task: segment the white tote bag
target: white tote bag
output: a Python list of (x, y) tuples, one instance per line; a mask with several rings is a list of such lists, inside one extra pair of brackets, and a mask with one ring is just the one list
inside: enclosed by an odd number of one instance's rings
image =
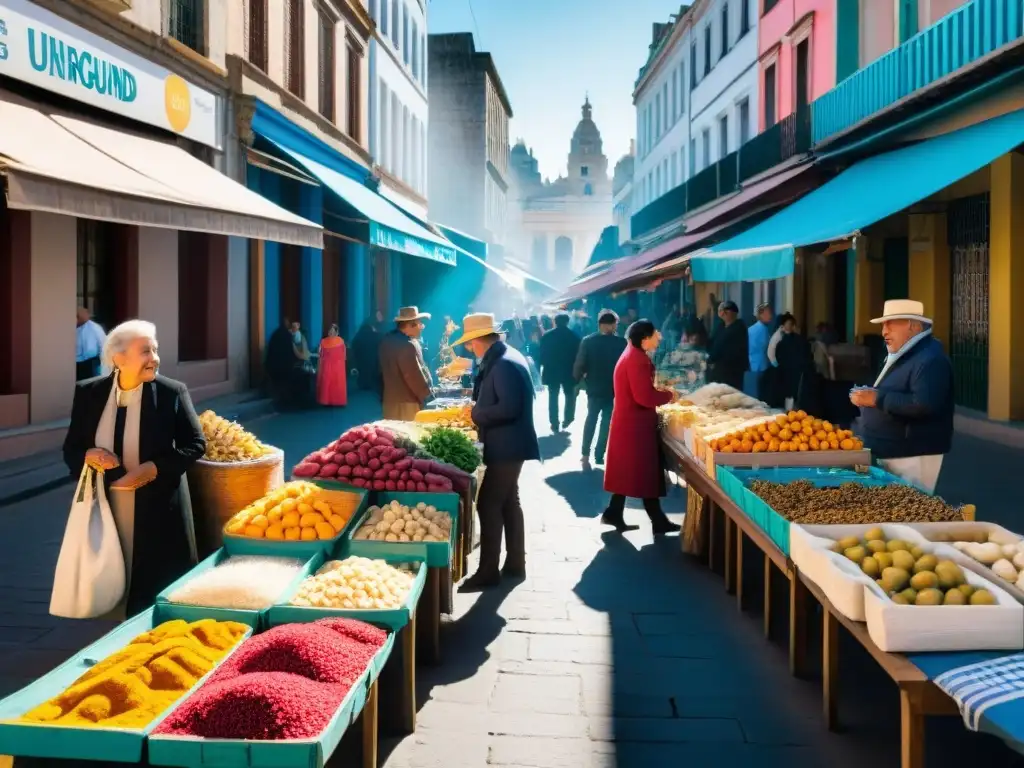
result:
[(114, 518), (106, 498), (102, 476), (87, 465), (82, 472), (71, 509), (55, 571), (49, 614), (66, 618), (85, 619), (98, 617), (114, 609), (123, 597), (126, 589), (125, 562)]

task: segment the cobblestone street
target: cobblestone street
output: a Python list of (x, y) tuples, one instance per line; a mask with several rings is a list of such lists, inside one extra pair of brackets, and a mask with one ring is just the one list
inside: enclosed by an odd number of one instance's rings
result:
[[(600, 471), (583, 472), (579, 465), (579, 422), (567, 436), (541, 436), (545, 462), (528, 465), (521, 484), (528, 529), (528, 581), (484, 595), (457, 595), (455, 616), (442, 628), (443, 664), (417, 669), (420, 711), (416, 734), (403, 739), (383, 739), (381, 763), (389, 768), (583, 768), (668, 766), (789, 766), (799, 768), (899, 765), (899, 703), (896, 689), (859, 647), (844, 648), (841, 711), (845, 732), (831, 735), (822, 724), (819, 680), (792, 679), (784, 645), (786, 608), (780, 600), (776, 642), (763, 640), (758, 610), (740, 614), (719, 577), (680, 551), (677, 536), (653, 540), (641, 509), (626, 511), (639, 530), (621, 536), (607, 532), (597, 520), (605, 500)], [(0, 603), (0, 695), (26, 684), (106, 629), (96, 622), (60, 622), (47, 614), (51, 577), (70, 493), (65, 487), (6, 509), (0, 551), (3, 564)], [(288, 466), (348, 426), (376, 417), (374, 402), (357, 395), (347, 409), (270, 416), (250, 424), (262, 439), (285, 448)], [(994, 469), (1022, 458), (1007, 448), (987, 460), (979, 453), (986, 444), (959, 437), (939, 489), (954, 499), (978, 491), (979, 515), (1014, 524), (1012, 505), (1000, 506), (996, 483), (978, 484), (986, 460)], [(929, 728), (928, 768), (961, 765), (966, 758), (1016, 766), (1017, 757), (997, 741), (968, 733), (958, 720), (935, 721)], [(685, 489), (674, 488), (665, 507), (677, 520), (685, 505)], [(348, 739), (332, 764), (357, 764), (346, 757)], [(537, 413), (547, 407), (542, 395)]]

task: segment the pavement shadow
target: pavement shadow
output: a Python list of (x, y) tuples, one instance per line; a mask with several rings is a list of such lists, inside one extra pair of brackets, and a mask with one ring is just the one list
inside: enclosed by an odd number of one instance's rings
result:
[(578, 518), (595, 518), (603, 512), (607, 504), (607, 495), (603, 487), (604, 472), (599, 470), (576, 470), (546, 477), (546, 483), (564, 499)]
[(563, 455), (569, 447), (571, 442), (570, 435), (566, 432), (559, 432), (557, 433), (538, 437), (541, 459), (544, 460), (554, 459)]

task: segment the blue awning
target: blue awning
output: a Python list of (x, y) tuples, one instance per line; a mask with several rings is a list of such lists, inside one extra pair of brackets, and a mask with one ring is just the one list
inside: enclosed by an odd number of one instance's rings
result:
[(488, 256), (488, 244), (463, 232), (441, 224), (435, 224), (443, 235), (464, 250), (485, 261)]
[(358, 223), (367, 227), (366, 241), (371, 245), (420, 257), (452, 266), (456, 264), (456, 251), (451, 242), (434, 233), (399, 209), (396, 205), (357, 180), (331, 169), (304, 155), (264, 136), (269, 141), (279, 150), (303, 167), (366, 221)]
[(980, 169), (1024, 142), (1024, 110), (1019, 110), (969, 127), (869, 158), (853, 165), (828, 182), (752, 228), (708, 250), (693, 254), (691, 264), (693, 279), (700, 282), (726, 282), (771, 280), (792, 274), (796, 248), (850, 238), (866, 227), (906, 208)]

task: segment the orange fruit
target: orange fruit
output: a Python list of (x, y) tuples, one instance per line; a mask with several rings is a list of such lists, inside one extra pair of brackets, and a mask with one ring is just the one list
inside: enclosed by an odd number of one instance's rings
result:
[(315, 529), (311, 527), (300, 528), (301, 533), (300, 536), (301, 540), (306, 541), (311, 541), (317, 539), (317, 533)]
[(844, 438), (840, 443), (840, 449), (847, 451), (852, 450), (854, 446), (854, 441), (848, 438)]
[(299, 540), (301, 535), (301, 531), (298, 526), (294, 526), (286, 528), (284, 532), (285, 536), (285, 539), (290, 541)]
[(780, 440), (785, 441), (789, 441), (792, 437), (792, 432), (787, 428), (783, 428), (785, 429), (780, 430), (779, 435)]
[(819, 442), (817, 437), (812, 436), (809, 440), (809, 447), (813, 450), (817, 450), (819, 446)]
[(265, 533), (265, 529), (251, 524), (245, 527), (244, 532), (245, 536), (253, 538), (264, 538)]
[(787, 441), (780, 442), (779, 452), (789, 452), (791, 449), (791, 443)]
[(810, 450), (809, 449), (809, 447), (807, 443), (802, 442), (798, 444), (798, 450), (802, 452)]
[(748, 439), (744, 439), (741, 443), (740, 448), (740, 452), (745, 453), (750, 453), (753, 448), (753, 442)]
[(725, 453), (733, 453), (733, 450), (731, 445), (724, 445), (720, 450), (720, 452)]
[(801, 430), (803, 434), (809, 437), (814, 434), (813, 428), (809, 425), (804, 425)]
[(756, 453), (765, 452), (767, 449), (767, 443), (763, 441), (759, 441), (754, 444), (752, 452)]

